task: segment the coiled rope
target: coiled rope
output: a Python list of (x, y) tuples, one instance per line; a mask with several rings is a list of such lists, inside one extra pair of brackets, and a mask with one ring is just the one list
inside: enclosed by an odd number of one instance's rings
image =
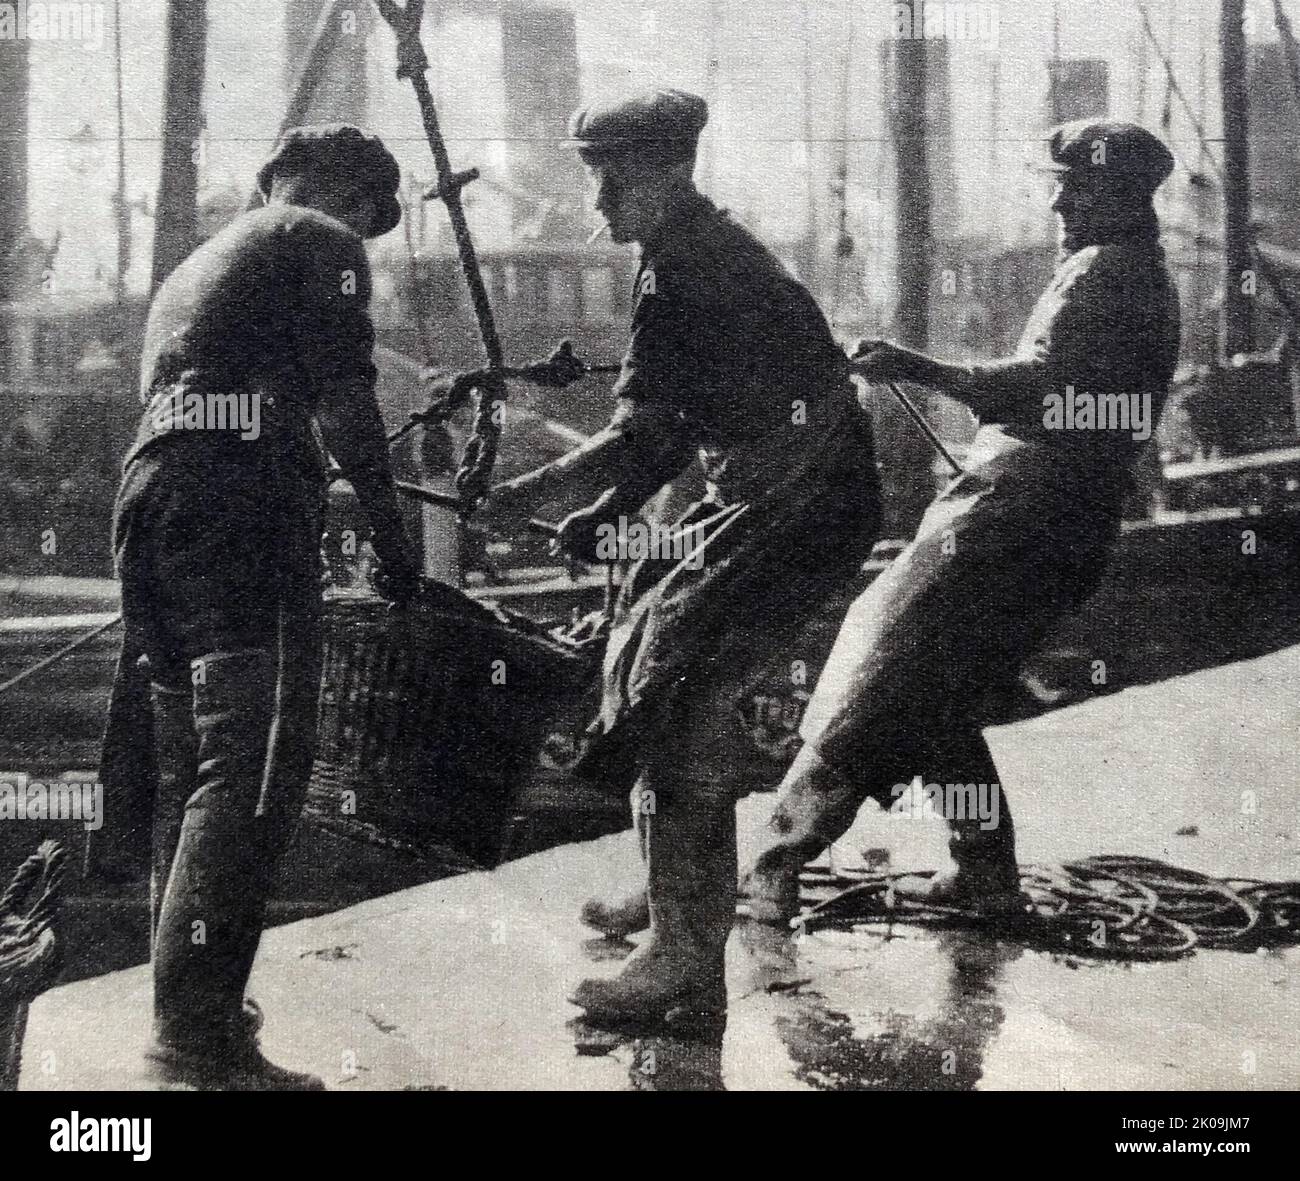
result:
[(1124, 855), (1102, 855), (1051, 866), (1021, 866), (1022, 905), (994, 912), (927, 903), (897, 891), (899, 879), (933, 876), (929, 874), (890, 873), (809, 867), (802, 876), (804, 912), (793, 924), (803, 931), (877, 924), (905, 924), (926, 927), (991, 926), (999, 937), (1012, 938), (1037, 949), (1103, 959), (1164, 960), (1188, 955), (1198, 948), (1252, 951), (1256, 949), (1300, 945), (1300, 882), (1267, 882), (1250, 879), (1219, 879), (1150, 858)]

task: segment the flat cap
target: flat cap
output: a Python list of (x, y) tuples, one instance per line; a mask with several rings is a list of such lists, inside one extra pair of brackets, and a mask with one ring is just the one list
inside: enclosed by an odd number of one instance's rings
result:
[(584, 107), (575, 112), (570, 121), (570, 141), (588, 164), (604, 164), (627, 160), (653, 166), (664, 166), (694, 160), (700, 135), (708, 120), (708, 105), (702, 97), (680, 90), (660, 89), (617, 103)]
[(1112, 178), (1117, 184), (1151, 193), (1172, 173), (1175, 158), (1161, 140), (1138, 124), (1118, 121), (1096, 121), (1084, 119), (1060, 125), (1050, 131), (1048, 141), (1051, 163), (1042, 165), (1040, 170), (1057, 173), (1088, 172)]
[(400, 183), (400, 168), (379, 137), (368, 135), (350, 124), (323, 124), (293, 128), (287, 131), (271, 157), (258, 172), (257, 185), (264, 198), (269, 197), (274, 176), (298, 175), (308, 171), (320, 170), (338, 174), (352, 181), (372, 195), (376, 206), (376, 223), (367, 237), (377, 237), (392, 230), (400, 221), (401, 207), (395, 196)]

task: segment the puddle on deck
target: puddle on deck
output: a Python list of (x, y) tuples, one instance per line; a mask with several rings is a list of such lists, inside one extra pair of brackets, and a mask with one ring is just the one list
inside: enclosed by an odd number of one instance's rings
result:
[[(1300, 979), (1300, 950), (1249, 952), (1204, 951), (1172, 963), (1119, 964), (1033, 950), (974, 931), (929, 932), (914, 928), (824, 931), (794, 939), (742, 921), (729, 962), (730, 1014), (725, 1037), (608, 1038), (609, 1054), (625, 1068), (629, 1090), (760, 1089), (967, 1091), (983, 1089), (1266, 1089), (1295, 1086), (1300, 1075), (1293, 1007)], [(583, 1051), (600, 1053), (599, 1035)]]

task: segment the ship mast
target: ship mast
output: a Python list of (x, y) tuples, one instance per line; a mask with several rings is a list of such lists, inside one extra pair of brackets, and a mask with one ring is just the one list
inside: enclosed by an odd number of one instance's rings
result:
[(206, 0), (168, 0), (161, 165), (156, 209), (151, 288), (155, 291), (170, 273), (198, 244), (197, 208), (198, 163), (202, 130), (202, 104), (207, 32)]
[(120, 303), (124, 300), (126, 273), (129, 267), (131, 222), (126, 190), (125, 128), (124, 119), (122, 44), (121, 25), (121, 0), (114, 0), (114, 65), (117, 144), (117, 170), (114, 203), (116, 242), (115, 300)]
[(16, 273), (19, 263), (13, 252), (27, 233), (28, 136), (28, 96), (29, 76), (28, 43), (25, 39), (14, 39), (4, 43), (0, 53), (0, 303), (14, 296), (13, 286), (21, 279)]
[[(894, 325), (898, 342), (924, 352), (929, 342), (929, 303), (932, 256), (932, 199), (928, 136), (928, 47), (924, 37), (894, 40), (894, 92), (891, 116), (896, 165), (896, 239), (898, 298)], [(899, 414), (901, 426), (895, 470), (902, 476), (889, 507), (896, 536), (911, 536), (934, 492), (930, 453), (924, 441)]]
[(1248, 96), (1246, 73), (1245, 0), (1222, 0), (1220, 19), (1220, 71), (1224, 144), (1223, 178), (1224, 220), (1223, 294), (1220, 317), (1219, 360), (1224, 363), (1239, 353), (1251, 352), (1253, 342), (1253, 298), (1243, 290), (1244, 278), (1253, 266), (1251, 246), (1249, 149), (1247, 136)]

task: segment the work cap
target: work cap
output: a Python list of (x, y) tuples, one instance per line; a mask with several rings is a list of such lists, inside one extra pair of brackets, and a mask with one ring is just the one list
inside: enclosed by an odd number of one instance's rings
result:
[(1051, 162), (1040, 166), (1037, 170), (1062, 174), (1080, 172), (1111, 180), (1119, 187), (1151, 194), (1172, 172), (1175, 158), (1161, 140), (1141, 126), (1126, 122), (1094, 121), (1085, 119), (1057, 126), (1050, 131), (1048, 140)]
[(587, 106), (576, 111), (569, 122), (570, 140), (586, 163), (596, 165), (624, 162), (634, 162), (653, 167), (663, 167), (694, 160), (700, 135), (708, 120), (708, 105), (702, 97), (679, 90), (662, 89), (613, 104)]
[(400, 168), (379, 137), (365, 134), (357, 127), (346, 124), (326, 124), (293, 128), (287, 131), (272, 156), (259, 171), (257, 184), (264, 198), (269, 197), (274, 176), (291, 176), (317, 170), (335, 173), (350, 180), (369, 192), (376, 202), (376, 222), (366, 237), (375, 238), (392, 230), (400, 221), (401, 207), (395, 196), (400, 183)]

